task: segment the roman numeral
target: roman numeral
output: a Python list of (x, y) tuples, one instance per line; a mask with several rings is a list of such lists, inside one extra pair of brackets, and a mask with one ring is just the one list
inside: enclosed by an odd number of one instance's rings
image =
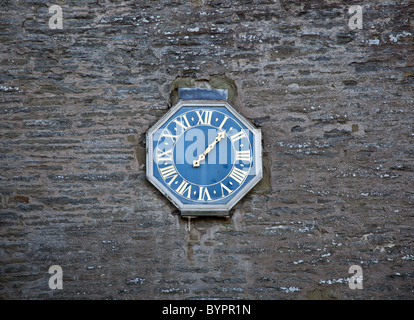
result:
[(247, 150), (243, 151), (236, 151), (235, 156), (235, 161), (241, 160), (239, 161), (245, 161), (250, 162), (251, 160), (250, 154), (250, 150)]
[(161, 137), (171, 138), (173, 141), (174, 142), (175, 142), (174, 139), (177, 140), (178, 136), (179, 135), (174, 135), (166, 129), (165, 129), (162, 134)]
[(201, 112), (198, 110), (196, 110), (196, 113), (199, 119), (198, 123), (196, 124), (201, 125), (211, 125), (211, 122), (213, 111), (209, 110), (201, 110)]
[(182, 197), (186, 191), (187, 192), (187, 196), (186, 197), (190, 199), (191, 193), (191, 188), (192, 186), (187, 182), (183, 180), (179, 187), (176, 190)]
[(230, 175), (230, 177), (240, 184), (244, 180), (248, 173), (242, 170), (235, 167), (234, 167)]
[(242, 129), (241, 131), (231, 136), (230, 137), (232, 143), (233, 143), (238, 140), (242, 138), (246, 137), (245, 133)]
[(220, 130), (222, 130), (223, 125), (224, 125), (228, 118), (228, 116), (225, 116), (222, 122), (219, 127)]
[(172, 121), (174, 122), (181, 127), (182, 127), (183, 131), (187, 130), (190, 126), (189, 122), (186, 116), (187, 115), (183, 115)]
[(157, 162), (164, 161), (173, 161), (173, 149), (168, 150), (163, 152), (161, 149), (157, 148)]
[(222, 197), (224, 197), (224, 193), (223, 189), (227, 191), (229, 195), (232, 191), (231, 189), (230, 189), (222, 183), (220, 184), (221, 186)]
[(177, 175), (178, 175), (176, 170), (173, 165), (172, 165), (159, 169), (162, 177), (165, 180), (172, 178), (168, 184), (169, 185), (171, 185), (174, 180), (176, 179)]
[[(200, 200), (206, 201), (210, 201), (212, 200), (208, 191), (207, 187), (205, 187), (199, 186), (199, 199), (197, 200), (202, 201)], [(206, 198), (207, 196), (207, 200)]]

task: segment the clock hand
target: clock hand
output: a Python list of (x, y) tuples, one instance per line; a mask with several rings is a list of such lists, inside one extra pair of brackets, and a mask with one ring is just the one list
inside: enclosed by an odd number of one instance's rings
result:
[(193, 167), (196, 167), (200, 166), (200, 162), (205, 159), (205, 157), (214, 147), (219, 141), (225, 137), (225, 131), (226, 130), (219, 132), (216, 138), (215, 139), (202, 154), (199, 155), (198, 159), (193, 161)]

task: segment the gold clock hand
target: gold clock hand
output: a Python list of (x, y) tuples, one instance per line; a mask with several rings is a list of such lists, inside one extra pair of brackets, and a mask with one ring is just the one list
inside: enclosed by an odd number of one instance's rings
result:
[(193, 163), (193, 167), (197, 167), (200, 166), (200, 162), (205, 159), (205, 157), (214, 147), (219, 141), (225, 137), (225, 134), (226, 130), (219, 132), (216, 138), (215, 139), (202, 154), (199, 155), (198, 159), (194, 160)]

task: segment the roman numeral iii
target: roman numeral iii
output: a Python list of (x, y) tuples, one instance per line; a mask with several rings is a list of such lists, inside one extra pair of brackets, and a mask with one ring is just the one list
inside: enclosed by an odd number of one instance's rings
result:
[(237, 160), (251, 162), (251, 159), (250, 150), (247, 150), (243, 151), (236, 151), (235, 156), (235, 161), (239, 161)]

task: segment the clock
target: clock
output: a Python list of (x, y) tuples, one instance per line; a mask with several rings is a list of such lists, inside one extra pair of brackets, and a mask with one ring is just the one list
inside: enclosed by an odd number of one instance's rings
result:
[[(214, 90), (202, 89), (189, 89), (180, 93), (181, 98), (147, 133), (147, 177), (181, 212), (181, 216), (188, 216), (211, 215), (215, 216), (228, 215), (231, 208), (250, 190), (262, 179), (262, 163), (261, 132), (252, 125), (224, 99), (217, 99)], [(182, 96), (187, 97), (190, 92), (190, 99), (182, 99)]]

